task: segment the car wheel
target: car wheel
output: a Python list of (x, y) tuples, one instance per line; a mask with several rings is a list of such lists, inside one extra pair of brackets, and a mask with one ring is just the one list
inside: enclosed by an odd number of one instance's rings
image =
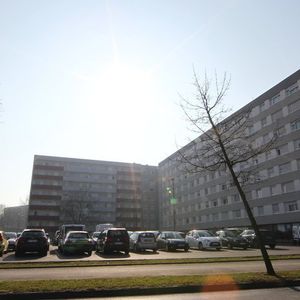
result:
[(199, 242), (198, 247), (199, 250), (203, 250), (204, 249), (203, 246), (202, 242)]
[(125, 249), (125, 254), (128, 255), (129, 253), (129, 249), (127, 249), (126, 251)]
[(247, 249), (246, 245), (244, 248), (243, 246), (243, 250), (246, 250)]
[(275, 246), (275, 244), (271, 244), (270, 246), (269, 244), (270, 249), (275, 249), (276, 244)]
[(21, 254), (21, 251), (17, 250), (15, 252), (15, 256), (17, 257), (21, 256), (22, 252)]
[(43, 251), (41, 253), (42, 256), (47, 256), (48, 252), (47, 250)]
[(156, 253), (157, 251), (157, 249), (153, 249), (153, 253)]
[(92, 251), (89, 251), (87, 252), (89, 257), (90, 256), (92, 255)]
[(189, 248), (190, 247), (185, 247), (184, 250), (186, 252), (188, 252)]
[(218, 246), (217, 251), (220, 251), (222, 249), (219, 247)]

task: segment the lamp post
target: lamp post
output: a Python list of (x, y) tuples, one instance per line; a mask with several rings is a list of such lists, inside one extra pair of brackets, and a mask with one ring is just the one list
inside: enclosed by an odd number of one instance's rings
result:
[(167, 191), (169, 196), (170, 196), (170, 203), (172, 207), (173, 205), (172, 213), (173, 211), (173, 229), (175, 232), (176, 228), (176, 210), (175, 206), (177, 202), (177, 199), (175, 197), (175, 187), (174, 178), (171, 178), (171, 188), (169, 187), (167, 187)]

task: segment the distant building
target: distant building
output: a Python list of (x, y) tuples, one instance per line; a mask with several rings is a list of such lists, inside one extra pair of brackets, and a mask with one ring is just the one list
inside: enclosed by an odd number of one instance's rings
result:
[(112, 223), (116, 226), (125, 227), (130, 230), (146, 229), (151, 228), (155, 230), (158, 226), (158, 198), (157, 167), (137, 164), (79, 159), (35, 155), (34, 160), (29, 204), (28, 227), (41, 227), (53, 234), (61, 224), (72, 223), (81, 223), (86, 225), (88, 231), (94, 231), (96, 224), (105, 223)]
[[(176, 162), (178, 151), (159, 163), (158, 167), (135, 164), (44, 156), (36, 155), (34, 159), (28, 217), (28, 227), (42, 227), (52, 233), (63, 223), (86, 223), (88, 230), (94, 230), (96, 223), (112, 223), (117, 226), (123, 226), (131, 230), (144, 229), (174, 229), (184, 231), (195, 228), (214, 229), (225, 227), (248, 227), (250, 223), (238, 193), (228, 174), (220, 171), (200, 174), (185, 174), (180, 171)], [(284, 238), (290, 238), (292, 234), (292, 227), (300, 224), (300, 70), (299, 70), (242, 108), (241, 111), (251, 109), (252, 124), (248, 129), (248, 137), (254, 142), (262, 144), (268, 141), (275, 127), (279, 138), (274, 149), (238, 166), (239, 170), (255, 167), (258, 173), (257, 181), (245, 188), (246, 195), (258, 224), (276, 231)], [(179, 151), (189, 151), (188, 144)], [(167, 187), (173, 194), (171, 199), (170, 194), (166, 192)], [(201, 135), (196, 141), (201, 143)]]
[[(299, 70), (242, 108), (241, 111), (251, 109), (250, 117), (253, 123), (248, 129), (248, 135), (250, 139), (259, 144), (266, 143), (270, 138), (273, 130), (277, 127), (278, 141), (275, 149), (259, 156), (252, 160), (238, 166), (237, 169), (246, 169), (254, 166), (258, 172), (257, 181), (246, 188), (246, 195), (255, 217), (259, 225), (270, 228), (286, 237), (291, 237), (292, 225), (300, 223), (300, 70)], [(214, 229), (231, 226), (249, 226), (250, 223), (236, 188), (232, 185), (230, 176), (226, 173), (220, 171), (197, 174), (184, 174), (178, 170), (176, 159), (178, 151), (159, 163), (160, 199), (159, 207), (160, 215), (160, 229), (172, 229), (174, 225), (174, 212), (176, 230), (189, 230), (193, 228)], [(177, 203), (172, 205), (166, 192), (166, 188), (173, 185)], [(179, 151), (189, 151), (189, 144)], [(201, 136), (195, 141), (201, 144)]]
[(21, 205), (23, 206), (9, 207), (4, 208), (3, 214), (1, 216), (1, 224), (2, 230), (7, 231), (19, 232), (26, 228), (27, 226), (28, 205)]

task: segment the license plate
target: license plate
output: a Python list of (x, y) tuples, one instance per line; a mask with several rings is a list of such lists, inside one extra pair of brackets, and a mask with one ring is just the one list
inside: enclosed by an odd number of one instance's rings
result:
[(124, 243), (120, 242), (115, 242), (115, 245), (122, 245)]
[(36, 240), (29, 239), (28, 242), (31, 243), (36, 243), (38, 241)]

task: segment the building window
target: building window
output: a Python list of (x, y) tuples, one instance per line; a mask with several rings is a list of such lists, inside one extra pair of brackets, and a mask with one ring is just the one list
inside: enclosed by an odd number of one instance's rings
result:
[(240, 200), (240, 198), (238, 194), (234, 194), (233, 197), (233, 201), (235, 202), (239, 202)]
[(300, 120), (296, 120), (296, 121), (290, 123), (291, 130), (294, 131), (300, 129)]
[(281, 185), (282, 194), (283, 193), (293, 192), (294, 190), (294, 181), (291, 181), (283, 183)]
[(270, 105), (274, 105), (276, 103), (280, 101), (280, 93), (279, 93), (275, 95), (270, 99)]
[(298, 100), (294, 102), (289, 105), (288, 108), (289, 113), (294, 113), (292, 112), (296, 111), (300, 109), (300, 100)]
[(277, 193), (277, 189), (276, 188), (277, 186), (276, 185), (272, 185), (271, 187), (270, 185), (270, 192), (271, 196), (278, 194)]
[(299, 150), (300, 148), (300, 139), (296, 140), (294, 142), (294, 148), (295, 150)]
[(277, 131), (277, 134), (279, 137), (284, 135), (285, 133), (286, 135), (286, 130), (284, 126), (280, 127)]
[(294, 93), (298, 90), (298, 86), (297, 82), (295, 83), (286, 89), (286, 96), (288, 96)]
[(262, 119), (261, 122), (262, 127), (265, 127), (267, 124), (267, 118), (266, 117)]
[(270, 177), (274, 176), (274, 167), (271, 167), (267, 169), (268, 177)]
[(260, 105), (260, 112), (264, 111), (266, 108), (265, 102), (262, 102)]
[(279, 213), (279, 204), (277, 203), (273, 204), (272, 205), (272, 210), (273, 214), (275, 214)]
[(279, 173), (282, 174), (289, 172), (291, 168), (291, 165), (289, 161), (288, 163), (286, 163), (279, 165)]
[(272, 119), (272, 122), (275, 122), (283, 117), (283, 115), (282, 110), (280, 110), (276, 112), (271, 115)]
[(213, 221), (218, 221), (219, 220), (219, 216), (218, 213), (215, 213), (211, 216), (213, 216)]
[(298, 205), (296, 201), (291, 201), (286, 203), (285, 204), (285, 211), (288, 212), (298, 211)]
[(256, 194), (256, 198), (262, 198), (262, 190), (261, 189), (257, 189), (255, 192)]
[(228, 204), (228, 200), (225, 196), (223, 199), (222, 197), (222, 201), (221, 199), (223, 205), (227, 205)]
[(260, 216), (264, 215), (264, 206), (259, 206), (257, 207), (258, 211), (258, 216)]
[(286, 154), (288, 151), (288, 144), (283, 144), (285, 145), (282, 145), (276, 149), (276, 152), (278, 156), (281, 155)]
[(228, 218), (228, 212), (227, 211), (223, 211), (222, 213), (221, 211), (221, 219), (223, 220), (227, 220)]
[(233, 218), (241, 218), (241, 210), (240, 209), (238, 210), (234, 210), (233, 213)]
[(218, 206), (218, 203), (216, 199), (214, 202), (213, 200), (213, 206), (216, 207)]

